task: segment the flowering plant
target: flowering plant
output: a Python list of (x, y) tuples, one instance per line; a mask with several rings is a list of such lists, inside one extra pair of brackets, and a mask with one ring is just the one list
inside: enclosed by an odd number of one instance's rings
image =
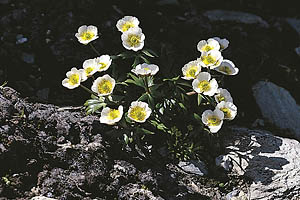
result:
[[(83, 62), (82, 69), (73, 68), (66, 74), (67, 78), (62, 81), (62, 85), (70, 89), (81, 87), (91, 94), (91, 99), (87, 100), (85, 104), (87, 114), (98, 114), (100, 123), (109, 125), (112, 129), (107, 133), (116, 137), (124, 146), (141, 149), (149, 153), (155, 144), (148, 142), (157, 134), (161, 143), (167, 142), (170, 153), (177, 158), (184, 159), (197, 155), (197, 151), (204, 145), (200, 138), (205, 134), (215, 134), (220, 130), (225, 120), (233, 120), (237, 114), (237, 107), (233, 104), (233, 100), (228, 90), (221, 88), (220, 77), (224, 75), (236, 75), (239, 70), (230, 60), (224, 59), (221, 52), (229, 46), (229, 40), (216, 37), (199, 41), (197, 48), (201, 55), (196, 60), (190, 61), (182, 67), (182, 75), (170, 78), (164, 78), (160, 75), (159, 66), (149, 60), (158, 60), (158, 56), (152, 49), (144, 49), (145, 36), (141, 29), (139, 20), (132, 16), (125, 16), (116, 23), (117, 29), (122, 33), (121, 38), (124, 47), (127, 51), (114, 55), (100, 55), (91, 42), (98, 38), (98, 29), (94, 26), (81, 26), (75, 35), (82, 44), (89, 44), (96, 53), (97, 57), (89, 59)], [(127, 59), (133, 61), (131, 69), (126, 72), (127, 76), (116, 72), (119, 59)], [(89, 79), (94, 79), (90, 89), (81, 83)], [(98, 73), (103, 73), (98, 78), (94, 77)]]

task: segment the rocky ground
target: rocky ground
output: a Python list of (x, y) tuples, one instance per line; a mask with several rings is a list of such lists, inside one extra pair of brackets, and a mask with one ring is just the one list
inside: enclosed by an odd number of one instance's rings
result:
[[(269, 0), (254, 1), (238, 0), (223, 1), (163, 0), (152, 1), (136, 0), (129, 3), (115, 1), (107, 2), (92, 0), (69, 1), (63, 0), (55, 2), (44, 0), (0, 0), (0, 85), (7, 80), (10, 87), (0, 88), (0, 199), (29, 199), (38, 195), (59, 199), (219, 199), (242, 195), (242, 190), (249, 199), (299, 199), (299, 160), (297, 156), (300, 151), (299, 143), (300, 97), (299, 90), (300, 66), (300, 11), (295, 1), (274, 2)], [(189, 61), (199, 56), (195, 46), (199, 40), (217, 36), (227, 38), (230, 42), (229, 48), (224, 51), (224, 57), (233, 61), (240, 70), (239, 75), (225, 79), (225, 85), (230, 91), (239, 110), (237, 118), (231, 125), (248, 128), (229, 128), (225, 130), (224, 150), (217, 161), (218, 168), (211, 163), (205, 163), (209, 169), (203, 169), (198, 162), (180, 163), (169, 160), (158, 154), (149, 160), (121, 151), (105, 134), (108, 128), (101, 125), (97, 116), (86, 116), (80, 106), (89, 97), (80, 90), (68, 90), (61, 86), (61, 81), (72, 66), (81, 66), (84, 60), (95, 56), (92, 50), (77, 43), (74, 33), (81, 24), (94, 24), (100, 29), (101, 36), (94, 44), (101, 53), (114, 55), (124, 50), (115, 27), (116, 21), (125, 15), (134, 15), (140, 19), (146, 38), (146, 46), (155, 50), (161, 57), (155, 61), (160, 67), (172, 66), (170, 77), (180, 75), (181, 67)]]

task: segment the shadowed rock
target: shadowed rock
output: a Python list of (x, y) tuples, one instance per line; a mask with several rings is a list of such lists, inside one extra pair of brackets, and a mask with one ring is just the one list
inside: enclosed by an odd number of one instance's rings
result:
[(273, 124), (278, 127), (282, 129), (286, 129), (291, 132), (292, 136), (300, 140), (300, 111), (299, 107), (294, 99), (286, 89), (280, 87), (270, 82), (260, 81), (252, 87), (254, 96), (264, 118), (265, 118)]
[(248, 13), (235, 11), (219, 10), (212, 10), (202, 13), (207, 17), (212, 21), (228, 22), (232, 22), (246, 24), (256, 24), (262, 26), (260, 27), (268, 28), (269, 26), (269, 24), (260, 17), (256, 15)]
[(300, 145), (298, 141), (274, 136), (267, 131), (251, 130), (244, 128), (232, 128), (231, 132), (226, 138), (225, 145), (227, 153), (226, 155), (231, 158), (233, 165), (233, 171), (239, 175), (245, 175), (254, 181), (250, 186), (250, 193), (251, 199), (278, 200), (289, 199), (298, 195), (300, 198), (300, 161), (299, 157), (300, 151)]

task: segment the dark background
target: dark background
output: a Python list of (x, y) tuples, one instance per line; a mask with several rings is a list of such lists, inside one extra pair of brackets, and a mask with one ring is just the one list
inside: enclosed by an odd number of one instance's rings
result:
[[(161, 55), (159, 59), (153, 61), (163, 70), (165, 65), (172, 65), (169, 78), (179, 75), (184, 64), (201, 56), (195, 47), (200, 40), (216, 36), (230, 40), (229, 48), (224, 51), (223, 56), (233, 61), (240, 70), (238, 76), (225, 77), (225, 88), (229, 89), (239, 110), (238, 120), (233, 123), (250, 123), (261, 116), (253, 97), (251, 87), (259, 80), (271, 81), (289, 91), (299, 104), (300, 100), (299, 88), (300, 68), (300, 58), (295, 51), (295, 47), (300, 45), (298, 33), (287, 22), (287, 18), (300, 19), (300, 9), (296, 1), (252, 0), (212, 0), (208, 1), (192, 0), (166, 0), (148, 1), (144, 0), (112, 1), (90, 0), (0, 0), (0, 84), (8, 80), (8, 85), (20, 92), (23, 97), (28, 97), (28, 101), (50, 103), (58, 105), (82, 105), (89, 95), (80, 89), (68, 90), (61, 85), (61, 81), (65, 78), (65, 73), (73, 67), (81, 68), (82, 63), (85, 59), (97, 57), (90, 48), (79, 43), (74, 35), (77, 31), (78, 27), (84, 24), (97, 26), (101, 36), (93, 43), (101, 54), (115, 55), (125, 50), (121, 43), (120, 34), (115, 27), (116, 21), (126, 15), (136, 16), (140, 20), (140, 24), (146, 37), (146, 47), (151, 48)], [(205, 16), (204, 12), (215, 9), (238, 11), (251, 13), (259, 16), (269, 25), (265, 28), (259, 24), (245, 24), (238, 21), (211, 21)], [(16, 44), (17, 38), (27, 37), (27, 42), (20, 44)], [(119, 67), (123, 67), (130, 63), (120, 63)]]

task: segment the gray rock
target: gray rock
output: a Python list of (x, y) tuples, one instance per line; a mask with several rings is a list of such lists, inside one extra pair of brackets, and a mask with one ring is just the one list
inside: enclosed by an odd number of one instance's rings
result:
[(232, 162), (229, 156), (220, 155), (222, 156), (218, 156), (215, 160), (216, 166), (218, 166), (224, 168), (224, 170), (229, 171), (231, 171), (232, 167)]
[(162, 200), (164, 199), (158, 196), (154, 196), (152, 192), (146, 188), (139, 188), (141, 187), (137, 184), (130, 183), (126, 185), (121, 187), (118, 193), (118, 199), (123, 200), (131, 200), (135, 199), (144, 200)]
[(295, 51), (298, 56), (300, 56), (300, 46), (298, 47), (297, 48), (296, 46)]
[(270, 82), (260, 81), (253, 86), (252, 90), (257, 103), (260, 108), (263, 117), (279, 128), (288, 130), (292, 136), (300, 140), (300, 112), (299, 108), (294, 99), (286, 89), (280, 87)]
[(51, 198), (50, 198), (43, 196), (35, 196), (37, 197), (32, 197), (31, 200), (55, 200), (57, 199)]
[(178, 165), (183, 171), (194, 174), (198, 175), (203, 176), (208, 174), (205, 163), (199, 160), (191, 160), (189, 161), (180, 161), (178, 164)]
[(269, 26), (269, 24), (264, 20), (260, 17), (256, 15), (248, 13), (235, 11), (219, 10), (210, 10), (203, 13), (206, 17), (208, 17), (211, 21), (232, 22), (246, 24), (257, 24), (261, 26), (261, 27), (268, 28)]
[(22, 53), (22, 56), (21, 57), (23, 61), (29, 64), (33, 64), (35, 61), (35, 56), (32, 54), (26, 53)]
[(21, 34), (18, 34), (16, 37), (16, 44), (22, 44), (28, 41), (28, 39)]
[(300, 37), (300, 20), (299, 19), (291, 18), (287, 18), (286, 20), (288, 23), (299, 35)]
[(227, 200), (248, 200), (247, 194), (246, 194), (242, 191), (237, 190), (233, 190), (233, 191), (227, 194), (225, 198)]
[(249, 189), (251, 199), (275, 200), (290, 199), (293, 197), (300, 197), (300, 161), (299, 157), (300, 151), (300, 143), (295, 140), (273, 136), (270, 132), (257, 130), (251, 130), (244, 128), (231, 128), (231, 133), (228, 134), (224, 144), (226, 148), (226, 155), (232, 159), (233, 163), (233, 172), (239, 175), (244, 175), (248, 177), (253, 181)]

